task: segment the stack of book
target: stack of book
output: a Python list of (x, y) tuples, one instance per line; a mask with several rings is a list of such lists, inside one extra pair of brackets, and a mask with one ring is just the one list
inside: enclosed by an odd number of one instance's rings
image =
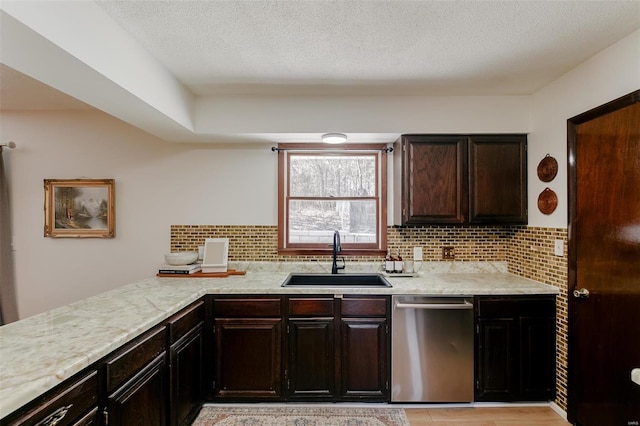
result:
[(201, 264), (197, 263), (186, 265), (169, 265), (165, 264), (160, 267), (158, 273), (161, 274), (192, 274), (201, 270)]

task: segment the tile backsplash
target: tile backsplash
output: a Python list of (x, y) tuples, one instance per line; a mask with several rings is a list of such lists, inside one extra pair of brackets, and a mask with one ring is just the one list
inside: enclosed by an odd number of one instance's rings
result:
[(171, 225), (171, 252), (178, 251), (197, 251), (198, 246), (204, 245), (205, 238), (229, 238), (229, 261), (285, 261), (286, 257), (278, 256), (277, 249), (278, 238), (277, 233), (277, 226), (252, 226), (212, 225)]
[[(454, 247), (454, 260), (465, 261), (507, 261), (506, 253), (511, 234), (510, 227), (496, 226), (470, 227), (433, 226), (429, 227), (401, 228), (387, 227), (388, 248), (393, 253), (399, 253), (404, 259), (411, 259), (413, 255), (413, 247), (419, 246), (423, 248), (423, 260), (428, 261), (442, 261), (442, 246)], [(196, 251), (198, 246), (204, 244), (204, 238), (229, 237), (229, 261), (327, 261), (330, 255), (279, 255), (277, 251), (277, 226), (192, 225), (171, 225), (171, 251)], [(374, 261), (381, 260), (383, 256), (346, 256), (347, 261)]]
[[(568, 237), (567, 228), (513, 227), (509, 239), (509, 246), (507, 253), (508, 271), (514, 274), (557, 287), (559, 291), (556, 301), (556, 350), (556, 388), (557, 392), (555, 403), (566, 412), (567, 406), (567, 395), (568, 339), (568, 259), (567, 250)], [(554, 248), (555, 240), (561, 240), (563, 244), (563, 256), (554, 256)]]
[[(398, 253), (406, 259), (412, 259), (414, 247), (423, 247), (423, 261), (436, 261), (451, 262), (451, 260), (442, 260), (442, 247), (453, 247), (455, 261), (471, 262), (486, 261), (507, 263), (509, 272), (540, 282), (558, 287), (560, 292), (557, 298), (557, 357), (556, 361), (557, 383), (556, 404), (566, 411), (567, 397), (567, 341), (568, 327), (567, 292), (568, 281), (567, 228), (548, 228), (521, 226), (426, 226), (422, 227), (387, 227), (388, 248), (393, 253)], [(331, 259), (329, 255), (279, 255), (277, 251), (277, 226), (231, 225), (171, 225), (170, 251), (197, 251), (198, 246), (203, 245), (205, 238), (229, 238), (229, 261), (243, 262), (248, 261), (298, 262), (318, 261), (325, 262)], [(364, 262), (381, 261), (383, 256), (346, 256), (347, 262)], [(554, 240), (563, 240), (563, 256), (554, 256)]]

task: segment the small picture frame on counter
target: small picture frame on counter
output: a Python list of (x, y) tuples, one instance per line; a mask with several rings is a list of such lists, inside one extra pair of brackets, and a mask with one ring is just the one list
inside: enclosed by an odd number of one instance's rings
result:
[(202, 272), (206, 273), (227, 272), (229, 239), (227, 238), (205, 238), (204, 251), (202, 263)]
[(44, 231), (44, 236), (58, 238), (62, 237), (77, 238), (115, 238), (115, 179), (73, 179), (69, 180), (51, 179), (44, 179), (44, 194), (45, 198), (44, 209), (45, 218)]

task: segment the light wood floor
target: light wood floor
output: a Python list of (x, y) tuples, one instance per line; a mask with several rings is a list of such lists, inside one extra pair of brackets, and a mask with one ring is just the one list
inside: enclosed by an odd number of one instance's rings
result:
[(475, 407), (471, 408), (404, 408), (411, 426), (519, 426), (565, 426), (570, 424), (549, 407)]

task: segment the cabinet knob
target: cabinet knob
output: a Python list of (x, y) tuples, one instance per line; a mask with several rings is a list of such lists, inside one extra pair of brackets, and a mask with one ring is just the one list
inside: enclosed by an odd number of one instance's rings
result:
[(575, 289), (573, 292), (573, 296), (576, 298), (580, 298), (585, 299), (589, 297), (589, 291), (585, 288), (581, 288), (583, 289)]

